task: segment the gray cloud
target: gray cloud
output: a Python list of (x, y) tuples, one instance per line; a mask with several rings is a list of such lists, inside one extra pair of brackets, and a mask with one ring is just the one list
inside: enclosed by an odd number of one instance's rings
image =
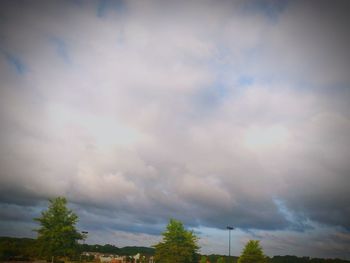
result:
[[(1, 234), (11, 235), (10, 231), (3, 226), (21, 224), (23, 230), (45, 205), (47, 198), (60, 195), (66, 196), (81, 218), (80, 226), (91, 232), (91, 241), (102, 242), (97, 233), (106, 233), (106, 239), (121, 239), (117, 235), (130, 236), (129, 242), (145, 234), (147, 240), (155, 240), (169, 218), (174, 217), (184, 221), (189, 227), (223, 229), (228, 223), (245, 230), (264, 231), (271, 253), (279, 251), (278, 244), (284, 235), (296, 235), (298, 242), (307, 243), (308, 235), (317, 240), (326, 236), (341, 247), (339, 254), (346, 255), (343, 248), (349, 227), (349, 150), (350, 113), (348, 103), (349, 36), (345, 2), (284, 2), (280, 4), (268, 1), (260, 5), (255, 2), (196, 2), (144, 1), (112, 2), (105, 7), (99, 2), (28, 1), (19, 3), (2, 2), (0, 33), (0, 59), (1, 79), (0, 102), (0, 198), (2, 210)], [(312, 248), (314, 254), (333, 255), (323, 246)], [(277, 231), (277, 239), (269, 238), (272, 231)], [(19, 63), (25, 65), (25, 71), (19, 71)], [(297, 248), (295, 253), (304, 254)], [(12, 60), (5, 54), (12, 54)]]

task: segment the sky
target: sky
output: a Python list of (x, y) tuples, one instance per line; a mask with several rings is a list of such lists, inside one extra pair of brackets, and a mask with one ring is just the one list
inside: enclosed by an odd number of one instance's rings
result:
[(0, 6), (0, 236), (35, 237), (38, 225), (32, 220), (47, 208), (49, 198), (65, 195), (71, 208), (79, 217), (78, 229), (89, 232), (86, 243), (149, 246), (161, 241), (161, 234), (170, 218), (179, 219), (199, 236), (202, 253), (228, 254), (228, 225), (236, 227), (232, 232), (231, 254), (239, 256), (247, 240), (258, 239), (267, 255), (287, 255), (350, 258), (350, 71), (350, 55), (349, 4), (345, 1), (284, 1), (264, 0), (230, 1), (222, 0), (184, 1), (137, 0), (101, 1), (64, 0), (60, 1), (3, 0)]

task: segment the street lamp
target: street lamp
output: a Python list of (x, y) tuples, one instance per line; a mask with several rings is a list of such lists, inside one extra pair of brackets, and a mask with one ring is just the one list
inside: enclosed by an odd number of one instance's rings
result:
[(229, 256), (230, 258), (230, 253), (231, 239), (231, 230), (235, 229), (233, 228), (235, 227), (229, 226), (225, 227), (229, 230)]

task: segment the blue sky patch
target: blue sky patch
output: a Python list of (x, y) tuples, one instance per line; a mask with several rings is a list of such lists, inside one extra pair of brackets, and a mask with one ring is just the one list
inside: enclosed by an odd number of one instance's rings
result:
[(23, 61), (17, 56), (16, 55), (5, 51), (1, 51), (3, 54), (8, 64), (15, 70), (17, 74), (23, 74), (27, 72), (27, 68)]
[(205, 111), (209, 111), (213, 109), (214, 109), (220, 105), (223, 99), (229, 95), (229, 90), (226, 85), (223, 84), (218, 81), (207, 87), (204, 87), (197, 92), (194, 97), (195, 106), (202, 110), (200, 110), (200, 112)]
[(277, 208), (280, 214), (284, 216), (284, 217), (290, 224), (290, 228), (295, 231), (299, 231), (302, 232), (308, 229), (309, 229), (313, 227), (309, 224), (309, 220), (304, 216), (289, 209), (283, 200), (274, 197), (273, 201)]
[(97, 17), (102, 18), (108, 15), (108, 11), (113, 10), (117, 12), (123, 12), (125, 9), (125, 5), (123, 1), (121, 0), (114, 1), (108, 0), (99, 0), (97, 6), (97, 8), (96, 13)]
[(63, 39), (56, 37), (51, 37), (50, 40), (53, 44), (55, 47), (57, 55), (66, 63), (69, 64), (71, 63), (71, 59), (69, 55), (69, 51), (65, 41)]
[(238, 84), (241, 86), (249, 86), (253, 84), (254, 82), (254, 78), (250, 76), (244, 75), (243, 75), (239, 77), (238, 80)]
[(278, 18), (280, 14), (281, 13), (285, 10), (288, 4), (288, 0), (254, 0), (250, 1), (246, 1), (243, 7), (243, 11), (247, 12), (248, 13), (259, 13), (265, 16), (268, 20), (276, 22), (274, 21), (278, 20)]

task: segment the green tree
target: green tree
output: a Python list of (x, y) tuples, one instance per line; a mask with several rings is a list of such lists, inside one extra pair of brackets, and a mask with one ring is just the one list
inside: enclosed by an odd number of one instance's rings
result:
[(224, 258), (223, 257), (219, 257), (217, 261), (217, 263), (224, 263)]
[(172, 219), (168, 223), (166, 230), (163, 234), (163, 240), (159, 243), (155, 245), (155, 261), (163, 263), (185, 263), (198, 262), (198, 259), (196, 258), (196, 254), (199, 248), (198, 244), (198, 239), (196, 235), (191, 231), (185, 230), (182, 222)]
[(262, 249), (258, 240), (250, 240), (246, 245), (241, 255), (238, 260), (238, 263), (265, 263), (267, 262), (266, 257), (263, 253)]
[(76, 255), (78, 251), (78, 240), (84, 239), (84, 235), (80, 234), (76, 229), (75, 226), (78, 220), (78, 216), (66, 207), (68, 201), (63, 197), (59, 197), (54, 199), (49, 200), (49, 206), (47, 210), (42, 212), (41, 217), (33, 219), (40, 223), (41, 227), (36, 230), (38, 233), (38, 242), (40, 247), (41, 255), (54, 261), (55, 258), (60, 257), (70, 257)]
[(207, 260), (206, 256), (202, 255), (201, 258), (200, 263), (207, 263)]
[(22, 238), (4, 237), (0, 237), (0, 262), (5, 261), (12, 261), (16, 258), (17, 260), (21, 259), (22, 260), (28, 260), (35, 257), (37, 253), (36, 245), (36, 241), (34, 239), (28, 238)]

